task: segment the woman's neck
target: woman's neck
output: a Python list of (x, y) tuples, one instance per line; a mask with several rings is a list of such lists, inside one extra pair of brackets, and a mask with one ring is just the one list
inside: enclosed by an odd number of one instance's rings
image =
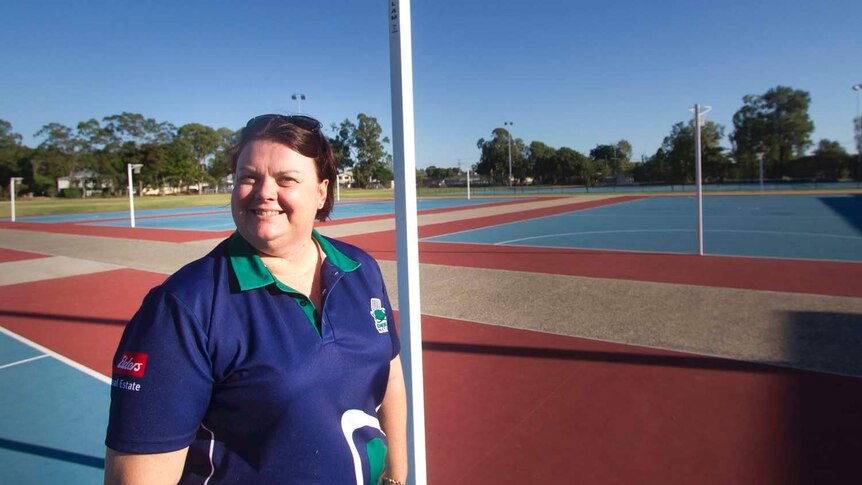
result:
[(319, 271), (325, 256), (317, 243), (310, 237), (306, 243), (286, 257), (279, 257), (271, 255), (261, 254), (261, 261), (280, 282), (306, 295), (314, 302), (316, 307), (320, 306)]

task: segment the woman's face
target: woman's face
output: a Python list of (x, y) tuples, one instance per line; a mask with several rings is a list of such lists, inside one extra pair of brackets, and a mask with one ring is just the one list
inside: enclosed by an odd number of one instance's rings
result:
[(317, 211), (326, 200), (328, 180), (318, 181), (315, 161), (279, 143), (267, 140), (256, 140), (247, 144), (238, 157), (235, 175), (235, 185), (231, 200), (233, 219), (241, 235), (260, 252), (275, 256), (284, 256), (310, 237)]

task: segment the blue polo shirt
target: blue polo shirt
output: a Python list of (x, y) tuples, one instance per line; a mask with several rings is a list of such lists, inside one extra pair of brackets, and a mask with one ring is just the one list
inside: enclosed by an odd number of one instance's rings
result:
[(160, 453), (190, 447), (181, 483), (375, 484), (383, 469), (387, 443), (376, 416), (387, 386), (390, 362), (400, 351), (393, 315), (379, 267), (369, 255), (357, 248), (313, 233), (326, 256), (321, 269), (322, 308), (316, 309), (309, 298), (276, 280), (238, 231), (201, 259), (188, 264), (149, 293), (125, 330), (115, 356), (112, 381), (110, 417), (105, 444), (116, 451), (131, 453)]

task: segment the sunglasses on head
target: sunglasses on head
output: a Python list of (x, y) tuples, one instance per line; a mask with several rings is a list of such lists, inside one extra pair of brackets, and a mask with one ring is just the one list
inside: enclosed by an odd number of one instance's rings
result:
[(269, 114), (264, 114), (253, 118), (248, 121), (246, 128), (253, 128), (267, 125), (274, 121), (288, 123), (303, 129), (310, 131), (319, 131), (322, 125), (317, 119), (303, 115), (291, 115)]

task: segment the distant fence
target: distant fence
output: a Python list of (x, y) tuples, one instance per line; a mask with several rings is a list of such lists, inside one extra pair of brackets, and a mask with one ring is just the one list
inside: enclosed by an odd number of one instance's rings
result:
[[(497, 196), (530, 194), (543, 195), (601, 193), (694, 193), (697, 188), (694, 184), (650, 184), (582, 186), (517, 185), (512, 187), (500, 185), (483, 185), (471, 187), (471, 194), (478, 196)], [(767, 180), (762, 187), (764, 191), (777, 191), (844, 190), (862, 190), (862, 181), (832, 182), (805, 181)], [(735, 182), (703, 184), (704, 192), (719, 192), (760, 191), (762, 186), (756, 181), (733, 181)], [(418, 196), (466, 196), (466, 186), (450, 187), (417, 187)]]

